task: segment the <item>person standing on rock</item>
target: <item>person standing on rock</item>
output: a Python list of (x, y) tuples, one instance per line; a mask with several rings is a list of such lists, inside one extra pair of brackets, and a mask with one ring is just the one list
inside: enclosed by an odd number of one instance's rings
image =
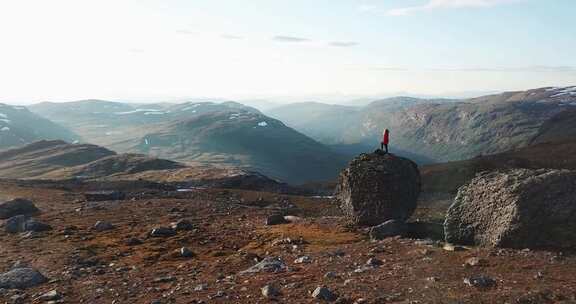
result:
[(388, 129), (384, 129), (383, 136), (381, 144), (381, 150), (382, 150), (386, 153), (388, 153), (389, 135), (389, 131)]

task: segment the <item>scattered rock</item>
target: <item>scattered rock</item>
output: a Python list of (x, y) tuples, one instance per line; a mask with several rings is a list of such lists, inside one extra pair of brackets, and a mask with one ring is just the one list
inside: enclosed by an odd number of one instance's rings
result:
[(98, 221), (93, 227), (94, 230), (102, 232), (101, 231), (113, 230), (115, 228), (114, 225), (109, 222), (103, 221)]
[(496, 281), (493, 279), (487, 276), (483, 275), (479, 275), (470, 277), (464, 279), (464, 283), (472, 287), (481, 288), (485, 288), (492, 287), (496, 285)]
[(389, 237), (400, 236), (404, 235), (406, 232), (406, 225), (404, 222), (396, 220), (389, 220), (379, 225), (375, 226), (370, 229), (369, 235), (372, 240), (381, 240)]
[(54, 301), (58, 300), (62, 298), (62, 296), (57, 290), (54, 290), (50, 291), (41, 295), (38, 299), (44, 301)]
[(366, 265), (374, 267), (378, 267), (384, 264), (384, 262), (383, 261), (376, 258), (370, 258), (366, 263)]
[(447, 243), (445, 243), (442, 248), (446, 251), (463, 251), (468, 250), (464, 247), (455, 245)]
[(337, 273), (335, 272), (330, 271), (326, 273), (325, 272), (324, 278), (327, 279), (333, 279), (338, 277)]
[(150, 232), (150, 236), (155, 237), (168, 237), (176, 235), (176, 231), (174, 229), (167, 227), (157, 227), (159, 228), (155, 228)]
[(176, 281), (176, 278), (172, 276), (166, 276), (162, 277), (158, 277), (153, 280), (154, 283), (164, 283)]
[(14, 199), (0, 203), (0, 219), (7, 219), (15, 216), (22, 215), (34, 215), (39, 213), (40, 211), (34, 204), (32, 201), (25, 199), (19, 198)]
[(277, 214), (273, 214), (275, 215), (268, 216), (266, 219), (266, 220), (265, 224), (269, 226), (272, 225), (276, 225), (288, 223), (285, 219), (283, 215)]
[(272, 273), (283, 272), (287, 269), (286, 265), (282, 259), (278, 257), (267, 257), (257, 264), (239, 273), (242, 274), (246, 274), (264, 272)]
[(271, 285), (265, 285), (265, 286), (261, 288), (261, 292), (264, 297), (270, 299), (278, 297), (280, 295), (280, 291), (278, 289)]
[(472, 258), (468, 258), (464, 263), (464, 266), (467, 267), (483, 266), (487, 266), (488, 265), (488, 261), (484, 259), (476, 257), (470, 257)]
[(180, 250), (180, 254), (182, 257), (189, 258), (194, 256), (194, 253), (190, 249), (186, 247), (182, 247)]
[(184, 219), (183, 219), (176, 222), (172, 223), (171, 228), (177, 231), (189, 231), (194, 229), (195, 228), (193, 223), (188, 220)]
[(300, 256), (302, 257), (298, 257), (294, 262), (296, 264), (306, 264), (311, 263), (312, 259), (308, 256)]
[(7, 272), (0, 274), (0, 288), (13, 289), (24, 289), (34, 287), (44, 283), (48, 281), (48, 280), (45, 276), (35, 269), (26, 267), (27, 268), (19, 268), (13, 269)]
[(318, 286), (312, 293), (312, 297), (319, 300), (323, 300), (329, 302), (333, 302), (339, 297), (326, 287), (324, 286)]
[(473, 244), (483, 246), (517, 248), (559, 247), (561, 248), (576, 247), (576, 224), (572, 215), (576, 213), (576, 171), (544, 169), (533, 170), (525, 169), (516, 169), (503, 172), (489, 172), (481, 173), (468, 184), (460, 188), (454, 202), (448, 210), (444, 226), (446, 241), (461, 244)]
[(24, 215), (19, 215), (9, 218), (5, 223), (5, 231), (8, 233), (34, 232), (41, 232), (51, 230), (52, 228), (50, 225), (43, 223)]
[(288, 216), (284, 216), (285, 221), (289, 222), (290, 223), (294, 223), (303, 221), (302, 220), (302, 218), (297, 216), (287, 215)]
[(143, 243), (140, 239), (132, 237), (126, 240), (125, 243), (128, 246), (134, 246), (141, 245)]
[(370, 154), (362, 154), (354, 159), (345, 170), (340, 173), (335, 196), (339, 202), (340, 206), (351, 222), (358, 225), (375, 226), (392, 219), (403, 222), (409, 218), (416, 208), (421, 184), (420, 174), (416, 164), (410, 160), (390, 154), (374, 153)]

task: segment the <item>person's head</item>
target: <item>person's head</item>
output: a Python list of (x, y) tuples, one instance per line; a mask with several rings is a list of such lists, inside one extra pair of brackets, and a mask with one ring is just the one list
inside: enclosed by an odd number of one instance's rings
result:
[(389, 133), (389, 131), (386, 127), (384, 130), (384, 133)]

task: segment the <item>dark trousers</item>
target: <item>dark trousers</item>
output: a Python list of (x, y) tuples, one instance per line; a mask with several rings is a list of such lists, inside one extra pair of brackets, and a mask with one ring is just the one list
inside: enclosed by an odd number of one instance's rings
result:
[(381, 143), (381, 150), (385, 151), (385, 153), (388, 153), (388, 144)]

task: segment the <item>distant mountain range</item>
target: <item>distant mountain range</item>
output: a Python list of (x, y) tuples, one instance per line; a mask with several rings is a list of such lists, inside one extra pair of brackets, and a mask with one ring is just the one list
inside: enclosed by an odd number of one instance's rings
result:
[(307, 181), (329, 179), (335, 176), (346, 163), (346, 159), (329, 148), (286, 126), (281, 122), (264, 115), (256, 109), (233, 102), (214, 103), (210, 102), (174, 104), (152, 104), (139, 107), (129, 104), (96, 100), (86, 100), (77, 102), (61, 103), (43, 103), (31, 106), (31, 110), (65, 126), (79, 134), (84, 141), (104, 146), (117, 151), (128, 153), (145, 153), (155, 156), (183, 162), (221, 164), (258, 171), (268, 176), (293, 183), (302, 183)]
[(529, 145), (535, 138), (541, 128), (545, 127), (561, 135), (568, 131), (561, 128), (554, 129), (555, 122), (551, 120), (557, 115), (576, 106), (576, 86), (563, 88), (543, 88), (518, 92), (510, 92), (463, 100), (437, 99), (422, 99), (403, 97), (380, 100), (360, 108), (313, 104), (299, 104), (289, 105), (269, 111), (269, 115), (285, 122), (290, 126), (326, 144), (352, 145), (373, 147), (378, 144), (383, 128), (391, 129), (391, 151), (408, 151), (436, 162), (450, 161), (471, 158), (479, 155), (497, 153)]
[[(256, 109), (236, 102), (201, 102), (138, 104), (93, 100), (59, 103), (40, 103), (27, 108), (0, 104), (0, 150), (23, 146), (39, 140), (61, 139), (68, 142), (89, 143), (128, 155), (141, 154), (196, 165), (205, 164), (256, 171), (273, 178), (295, 184), (333, 179), (350, 158), (362, 152), (369, 152), (378, 147), (383, 128), (391, 129), (391, 149), (393, 153), (409, 157), (423, 164), (472, 159), (484, 155), (496, 155), (529, 147), (543, 147), (548, 143), (571, 142), (576, 136), (576, 87), (550, 88), (511, 92), (464, 100), (397, 97), (374, 101), (365, 106), (332, 105), (313, 102), (289, 104), (274, 108), (263, 113)], [(143, 159), (124, 156), (119, 159), (109, 155), (113, 159), (88, 169), (91, 173), (110, 164), (132, 166), (133, 162), (141, 163)], [(83, 170), (72, 171), (68, 168), (66, 174), (83, 175)]]

